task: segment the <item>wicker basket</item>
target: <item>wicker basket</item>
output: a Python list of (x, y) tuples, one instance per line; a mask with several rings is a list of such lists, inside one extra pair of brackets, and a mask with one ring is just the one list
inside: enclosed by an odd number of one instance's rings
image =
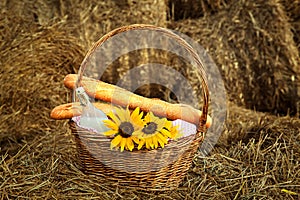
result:
[[(202, 84), (203, 103), (202, 110), (202, 114), (199, 120), (197, 132), (195, 135), (191, 135), (187, 137), (180, 138), (176, 141), (172, 141), (165, 146), (165, 148), (160, 148), (152, 150), (138, 150), (131, 152), (121, 152), (110, 150), (111, 139), (101, 134), (96, 134), (80, 127), (71, 119), (69, 125), (76, 142), (78, 153), (78, 161), (84, 173), (97, 175), (109, 180), (125, 186), (134, 187), (147, 190), (169, 190), (177, 188), (185, 176), (191, 165), (193, 158), (205, 136), (206, 129), (205, 125), (207, 119), (209, 95), (208, 91), (206, 75), (202, 63), (197, 54), (190, 45), (187, 44), (181, 37), (166, 29), (157, 27), (150, 25), (132, 25), (117, 29), (109, 33), (100, 39), (87, 54), (86, 58), (95, 51), (96, 48), (101, 45), (110, 38), (117, 34), (131, 30), (142, 30), (147, 29), (160, 32), (161, 34), (165, 34), (177, 41), (181, 45), (189, 52), (197, 64), (201, 72), (200, 80)], [(86, 67), (87, 59), (85, 59), (80, 67), (83, 72)], [(131, 171), (121, 169), (131, 169)]]

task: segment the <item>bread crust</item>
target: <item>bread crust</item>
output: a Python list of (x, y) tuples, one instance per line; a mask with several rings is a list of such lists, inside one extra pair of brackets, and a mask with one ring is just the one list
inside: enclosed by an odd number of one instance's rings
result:
[[(138, 95), (114, 85), (103, 82), (99, 80), (83, 77), (82, 81), (79, 85), (84, 87), (88, 95), (108, 103), (102, 103), (98, 102), (93, 104), (100, 109), (105, 113), (109, 112), (112, 108), (112, 104), (120, 106), (128, 106), (131, 110), (139, 106), (142, 111), (147, 112), (151, 111), (156, 115), (161, 117), (165, 117), (171, 120), (181, 119), (188, 122), (198, 125), (202, 112), (188, 105), (182, 104), (172, 104), (162, 100), (158, 99), (154, 99), (148, 98)], [(71, 103), (58, 106), (52, 110), (51, 114), (51, 118), (56, 119), (68, 119), (81, 114), (82, 110), (82, 106), (78, 103)], [(68, 88), (74, 90), (78, 76), (79, 75), (73, 74), (68, 74), (64, 80), (64, 85)], [(211, 127), (212, 120), (210, 116), (207, 116), (206, 127), (207, 128)]]

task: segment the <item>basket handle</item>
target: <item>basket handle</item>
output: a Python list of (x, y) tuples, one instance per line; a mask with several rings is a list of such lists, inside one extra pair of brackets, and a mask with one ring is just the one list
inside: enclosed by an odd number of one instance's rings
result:
[[(89, 56), (96, 50), (96, 48), (100, 46), (106, 41), (110, 38), (117, 34), (128, 31), (133, 30), (153, 30), (169, 36), (174, 39), (181, 45), (190, 53), (200, 70), (200, 78), (202, 86), (203, 97), (202, 114), (200, 115), (198, 127), (198, 132), (204, 132), (205, 130), (205, 126), (207, 119), (208, 112), (209, 94), (206, 72), (205, 72), (203, 63), (193, 48), (182, 38), (168, 29), (163, 28), (152, 25), (142, 24), (134, 24), (132, 25), (124, 26), (111, 31), (98, 40), (87, 53), (87, 55), (83, 61), (81, 65), (81, 69), (83, 72), (86, 68), (89, 60)], [(81, 80), (84, 73), (80, 73), (76, 83), (77, 88), (79, 84), (79, 80)]]

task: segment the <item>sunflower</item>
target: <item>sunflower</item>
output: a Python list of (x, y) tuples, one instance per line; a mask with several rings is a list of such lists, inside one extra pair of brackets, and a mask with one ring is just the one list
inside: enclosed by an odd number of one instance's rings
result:
[(182, 136), (184, 135), (180, 132), (178, 124), (177, 126), (172, 126), (169, 130), (171, 134), (171, 137), (169, 138), (173, 139), (177, 139), (181, 137)]
[(111, 119), (103, 120), (104, 124), (111, 129), (103, 133), (107, 136), (112, 136), (114, 137), (111, 142), (111, 148), (118, 148), (120, 147), (122, 153), (125, 149), (131, 151), (134, 149), (134, 143), (139, 144), (139, 140), (134, 134), (135, 132), (139, 130), (143, 127), (144, 123), (142, 119), (143, 114), (138, 107), (137, 107), (131, 114), (127, 106), (127, 108), (125, 109), (117, 108), (115, 109), (115, 113), (113, 112), (108, 113), (108, 117)]
[(165, 118), (161, 118), (154, 116), (153, 112), (148, 112), (144, 118), (143, 120), (144, 122), (144, 127), (138, 131), (134, 133), (140, 140), (138, 145), (138, 149), (140, 149), (144, 146), (144, 144), (147, 149), (154, 149), (158, 148), (159, 144), (164, 149), (164, 145), (168, 143), (168, 138), (175, 139), (179, 136), (179, 132), (177, 127), (172, 126), (172, 122), (168, 120)]

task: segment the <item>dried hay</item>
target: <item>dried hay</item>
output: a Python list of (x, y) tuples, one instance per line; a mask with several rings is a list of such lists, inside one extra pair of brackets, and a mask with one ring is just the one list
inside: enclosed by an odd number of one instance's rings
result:
[[(227, 113), (227, 117), (224, 129), (222, 134), (219, 139), (219, 145), (230, 145), (240, 141), (247, 143), (249, 140), (254, 139), (258, 140), (259, 138), (257, 134), (260, 133), (260, 129), (265, 129), (266, 126), (276, 128), (272, 130), (272, 132), (276, 133), (275, 129), (277, 129), (283, 132), (284, 131), (279, 123), (277, 123), (277, 118), (274, 116), (261, 112), (251, 110), (240, 107), (231, 102), (229, 102)], [(290, 129), (294, 131), (290, 134), (296, 134), (300, 133), (300, 127), (298, 123), (292, 125)], [(280, 121), (286, 124), (283, 127), (287, 126), (290, 119), (291, 123), (294, 119), (287, 116), (278, 119)]]
[(87, 49), (104, 34), (112, 30), (121, 26), (137, 23), (144, 23), (151, 24), (163, 27), (166, 26), (166, 6), (164, 1), (156, 1), (148, 0), (144, 1), (126, 0), (109, 0), (105, 1), (91, 0), (83, 1), (77, 0), (53, 1), (49, 0), (43, 1), (24, 1), (13, 0), (9, 1), (0, 2), (0, 8), (9, 12), (12, 12), (30, 21), (46, 26), (53, 23), (58, 22), (66, 24), (70, 32), (81, 40)]
[(288, 1), (290, 0), (282, 0), (279, 2), (281, 2), (283, 6), (286, 11), (287, 15), (292, 26), (292, 30), (294, 34), (294, 39), (298, 47), (299, 50), (300, 48), (300, 0)]
[[(223, 138), (218, 145), (209, 156), (203, 157), (199, 154), (195, 157), (193, 166), (182, 185), (175, 191), (154, 193), (142, 192), (137, 189), (121, 188), (116, 183), (112, 184), (101, 178), (82, 174), (74, 161), (76, 152), (70, 132), (67, 128), (66, 121), (57, 122), (49, 120), (49, 112), (54, 106), (69, 101), (68, 93), (62, 86), (62, 80), (65, 74), (76, 72), (85, 52), (94, 39), (114, 26), (105, 25), (106, 28), (100, 28), (81, 20), (86, 19), (87, 13), (91, 7), (87, 6), (81, 7), (84, 3), (73, 4), (68, 1), (56, 1), (52, 5), (65, 5), (64, 9), (60, 6), (56, 9), (45, 7), (43, 11), (37, 11), (36, 7), (28, 9), (24, 8), (17, 10), (1, 11), (0, 22), (0, 84), (1, 93), (0, 98), (0, 142), (1, 146), (0, 173), (0, 199), (37, 199), (41, 198), (50, 199), (201, 199), (282, 199), (286, 198), (297, 199), (300, 193), (300, 166), (299, 162), (300, 152), (300, 119), (288, 117), (279, 117), (242, 108), (230, 103), (228, 117)], [(249, 7), (249, 2), (239, 3), (227, 10), (222, 11), (215, 16), (205, 18), (206, 22), (201, 20), (176, 23), (182, 28), (184, 23), (189, 24), (191, 29), (185, 28), (186, 32), (201, 40), (203, 44), (209, 47), (214, 58), (220, 66), (233, 66), (231, 59), (221, 57), (228, 55), (239, 56), (243, 54), (233, 51), (235, 47), (233, 41), (225, 42), (232, 36), (232, 32), (238, 30), (242, 25), (235, 21), (239, 25), (229, 32), (225, 32), (225, 26), (221, 30), (217, 25), (228, 25), (227, 16), (236, 15), (233, 11), (246, 10), (265, 13), (271, 7), (276, 15), (277, 7), (269, 1), (265, 4), (261, 2), (256, 9)], [(284, 60), (290, 63), (293, 55), (285, 45), (289, 44), (293, 47), (293, 43), (279, 45), (277, 40), (283, 39), (275, 37), (275, 29), (271, 32), (261, 29), (272, 36), (277, 42), (271, 43), (271, 54), (276, 47), (285, 49), (284, 54), (279, 57), (275, 66), (286, 65)], [(264, 51), (258, 55), (259, 60), (246, 61), (237, 56), (241, 67), (245, 63), (266, 65), (265, 55), (271, 56)], [(96, 33), (87, 36), (88, 30), (80, 26), (99, 28)], [(32, 21), (32, 16), (34, 12), (39, 13), (36, 21)], [(0, 5), (1, 9), (5, 7), (9, 1), (1, 1)], [(259, 42), (265, 41), (266, 35), (260, 40), (251, 44), (259, 46)], [(236, 81), (235, 73), (229, 73), (232, 79), (231, 83)], [(249, 47), (250, 43), (246, 43), (239, 50), (243, 52), (243, 47)], [(119, 12), (114, 14), (107, 18), (107, 23)], [(247, 25), (251, 27), (249, 22), (238, 18)], [(264, 19), (256, 12), (257, 19)], [(278, 23), (278, 28), (284, 28), (282, 24)], [(269, 21), (270, 27), (276, 24)], [(237, 7), (247, 5), (245, 9)], [(62, 10), (68, 11), (68, 17)], [(267, 95), (266, 89), (261, 93)], [(31, 0), (27, 5), (32, 7)], [(80, 19), (75, 16), (86, 16)], [(213, 38), (206, 42), (203, 39)], [(224, 47), (230, 47), (226, 52)], [(69, 17), (72, 13), (75, 18)], [(271, 58), (268, 62), (274, 63)], [(52, 21), (51, 16), (56, 16)], [(269, 73), (268, 68), (263, 68)], [(285, 193), (282, 189), (289, 190)], [(291, 36), (288, 31), (287, 37)], [(240, 34), (245, 34), (245, 30)]]
[(220, 68), (225, 81), (226, 88), (229, 94), (229, 99), (248, 108), (275, 113), (289, 113), (294, 115), (299, 113), (300, 79), (299, 75), (300, 69), (299, 53), (293, 40), (293, 36), (288, 19), (280, 4), (275, 0), (261, 1), (256, 2), (246, 1), (238, 1), (231, 4), (229, 8), (214, 15), (205, 17), (201, 19), (187, 20), (170, 23), (170, 27), (187, 34), (196, 40), (207, 49), (216, 63)]
[(176, 21), (178, 20), (190, 18), (199, 18), (208, 15), (214, 14), (228, 6), (232, 0), (168, 0), (168, 11), (169, 18)]
[[(0, 72), (0, 86), (1, 94), (0, 99), (1, 105), (0, 128), (0, 138), (2, 144), (9, 143), (14, 147), (20, 148), (13, 143), (19, 143), (24, 136), (32, 137), (36, 134), (46, 130), (55, 129), (58, 123), (49, 125), (49, 113), (54, 106), (66, 102), (68, 98), (66, 91), (61, 85), (65, 74), (74, 73), (83, 58), (84, 50), (78, 43), (77, 39), (69, 34), (67, 29), (59, 24), (47, 27), (41, 27), (32, 22), (4, 12), (0, 19), (1, 33), (0, 53), (1, 57), (0, 64), (1, 67)], [(3, 146), (0, 151), (6, 151), (11, 145)]]
[(255, 136), (246, 142), (238, 142), (228, 148), (216, 147), (210, 155), (206, 157), (196, 156), (193, 165), (184, 182), (177, 190), (166, 192), (146, 192), (119, 186), (115, 183), (110, 183), (101, 178), (82, 174), (74, 161), (75, 150), (69, 132), (59, 131), (54, 134), (47, 130), (44, 135), (37, 135), (34, 141), (24, 140), (20, 145), (20, 150), (13, 156), (3, 154), (0, 163), (0, 179), (2, 183), (0, 187), (0, 192), (2, 199), (27, 198), (82, 199), (90, 199), (94, 198), (101, 199), (151, 199), (212, 199), (216, 198), (227, 199), (247, 199), (258, 198), (275, 199), (292, 198), (297, 199), (297, 195), (290, 195), (280, 190), (285, 189), (299, 194), (300, 172), (299, 156), (300, 152), (300, 119), (285, 117), (278, 117), (270, 115), (259, 115), (257, 122), (247, 122), (253, 113), (237, 107), (229, 107), (233, 113), (231, 121), (244, 121), (243, 129), (230, 129), (240, 133), (248, 129), (248, 134)]
[(154, 2), (150, 0), (144, 1), (137, 1), (131, 0), (127, 1), (123, 0), (119, 1), (115, 0), (103, 1), (91, 0), (87, 1), (73, 0), (68, 1), (62, 1), (60, 6), (64, 12), (63, 16), (67, 16), (67, 23), (77, 25), (76, 30), (77, 35), (82, 38), (82, 40), (88, 42), (88, 48), (96, 41), (105, 34), (114, 29), (122, 26), (131, 24), (140, 23), (144, 23), (151, 24), (163, 27), (166, 26), (166, 16), (165, 11), (166, 7), (163, 1), (156, 1)]
[[(0, 99), (1, 105), (1, 138), (6, 138), (15, 142), (28, 133), (37, 132), (41, 125), (48, 127), (47, 123), (50, 109), (57, 105), (70, 100), (67, 96), (66, 90), (62, 86), (62, 81), (64, 76), (69, 73), (73, 73), (77, 71), (85, 53), (96, 40), (105, 33), (117, 27), (128, 24), (135, 23), (152, 23), (160, 26), (164, 26), (166, 13), (161, 10), (165, 10), (164, 3), (159, 1), (153, 4), (152, 1), (137, 2), (133, 1), (108, 1), (102, 2), (90, 0), (91, 1), (81, 1), (72, 0), (68, 1), (3, 1), (0, 3), (1, 7), (1, 19), (0, 23), (1, 31), (1, 42), (0, 46), (1, 54), (1, 58), (0, 62), (1, 66), (1, 91), (10, 91), (1, 95)], [(152, 9), (154, 5), (158, 9)], [(10, 136), (14, 137), (14, 139), (8, 137)]]

